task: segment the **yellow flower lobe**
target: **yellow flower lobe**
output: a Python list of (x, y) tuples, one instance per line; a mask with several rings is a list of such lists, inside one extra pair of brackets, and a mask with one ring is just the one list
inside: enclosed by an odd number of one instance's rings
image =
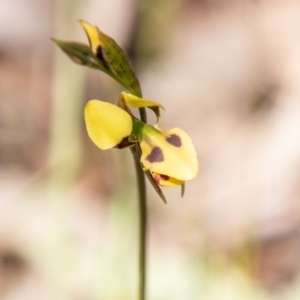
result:
[(129, 114), (117, 106), (110, 103), (105, 102), (98, 100), (90, 100), (85, 107), (85, 121), (88, 134), (91, 139), (100, 149), (104, 150), (112, 148), (116, 146), (125, 138), (129, 136), (132, 130), (132, 120)]

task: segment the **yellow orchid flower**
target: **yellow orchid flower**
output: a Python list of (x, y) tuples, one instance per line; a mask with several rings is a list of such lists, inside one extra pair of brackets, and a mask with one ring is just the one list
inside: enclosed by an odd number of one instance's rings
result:
[[(120, 146), (123, 141), (127, 140), (126, 146), (131, 145), (135, 142), (139, 142), (141, 153), (140, 161), (145, 171), (150, 171), (152, 176), (156, 183), (162, 186), (175, 186), (182, 185), (185, 181), (195, 178), (198, 172), (198, 162), (196, 152), (192, 142), (188, 135), (182, 130), (177, 128), (167, 131), (142, 122), (133, 117), (130, 113), (115, 105), (98, 100), (91, 100), (86, 104), (85, 111), (85, 120), (88, 134), (91, 139), (100, 149), (104, 150)], [(130, 100), (128, 102), (128, 94), (122, 93), (120, 99), (127, 104), (129, 103), (134, 107), (156, 107), (163, 107), (159, 104), (149, 100), (129, 96)]]

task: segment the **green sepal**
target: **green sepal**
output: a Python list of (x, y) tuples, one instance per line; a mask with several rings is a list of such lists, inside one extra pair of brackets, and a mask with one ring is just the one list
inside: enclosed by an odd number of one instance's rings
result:
[(51, 39), (72, 61), (78, 64), (102, 71), (113, 78), (118, 81), (118, 80), (115, 76), (105, 64), (95, 56), (88, 45), (82, 43), (70, 41), (64, 41), (55, 39)]
[(102, 33), (102, 40), (103, 44), (102, 46), (104, 54), (104, 58), (108, 66), (111, 71), (122, 85), (130, 92), (134, 95), (141, 96), (141, 90), (139, 82), (134, 72), (129, 59), (127, 55), (123, 50), (113, 39), (106, 35)]
[(141, 97), (142, 94), (140, 85), (138, 80), (134, 72), (130, 61), (127, 55), (123, 49), (119, 46), (115, 40), (101, 31), (96, 27), (83, 20), (80, 20), (81, 25), (85, 30), (89, 40), (91, 49), (96, 57), (109, 69), (114, 76), (113, 78), (117, 80), (121, 84), (130, 92), (134, 95)]

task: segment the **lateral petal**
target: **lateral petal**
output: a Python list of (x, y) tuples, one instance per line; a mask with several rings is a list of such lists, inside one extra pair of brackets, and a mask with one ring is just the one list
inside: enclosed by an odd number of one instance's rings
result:
[(149, 125), (145, 125), (143, 129), (142, 138), (140, 142), (141, 152), (142, 150), (141, 163), (143, 164), (144, 168), (156, 173), (166, 175), (183, 181), (192, 179), (196, 177), (199, 168), (197, 156), (194, 146), (189, 136), (182, 130), (178, 128), (175, 128), (169, 131), (164, 131), (153, 127)]
[(132, 120), (129, 114), (117, 106), (110, 103), (105, 102), (98, 100), (90, 100), (85, 107), (85, 121), (88, 134), (91, 139), (100, 149), (104, 150), (112, 148), (116, 146), (125, 138), (129, 136), (132, 130)]

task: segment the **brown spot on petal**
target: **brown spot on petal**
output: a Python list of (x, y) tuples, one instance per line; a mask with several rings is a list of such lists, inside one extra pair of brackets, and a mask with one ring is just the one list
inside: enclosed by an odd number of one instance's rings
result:
[(176, 147), (181, 147), (182, 144), (181, 139), (178, 135), (174, 134), (173, 134), (168, 137), (166, 139), (167, 142)]
[(165, 160), (164, 159), (162, 151), (159, 147), (154, 147), (151, 151), (151, 153), (146, 157), (146, 161), (147, 160), (151, 163), (157, 162), (161, 162)]

